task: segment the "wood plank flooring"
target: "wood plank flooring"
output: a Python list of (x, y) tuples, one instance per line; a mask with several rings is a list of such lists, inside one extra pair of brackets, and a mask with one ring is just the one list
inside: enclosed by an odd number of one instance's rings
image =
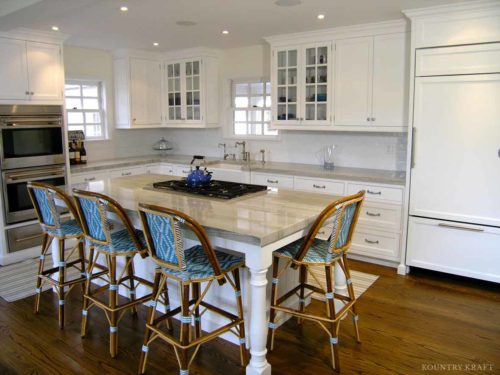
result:
[[(455, 366), (455, 373), (500, 374), (500, 285), (416, 270), (407, 276), (397, 276), (394, 269), (352, 261), (352, 269), (380, 275), (379, 280), (358, 300), (362, 344), (356, 344), (351, 320), (341, 323), (340, 338), (341, 374), (409, 374), (450, 372), (445, 366)], [(43, 293), (41, 313), (37, 316), (33, 314), (33, 297), (12, 303), (0, 299), (0, 374), (136, 374), (146, 310), (141, 310), (137, 318), (126, 315), (120, 325), (119, 357), (111, 359), (108, 353), (108, 326), (102, 313), (94, 309), (90, 317), (86, 339), (80, 339), (81, 300), (76, 289), (67, 304), (67, 323), (64, 332), (57, 328), (57, 299), (49, 293)], [(327, 336), (316, 323), (306, 322), (299, 326), (294, 319), (278, 330), (274, 350), (267, 356), (275, 375), (305, 375), (330, 374), (330, 355)], [(245, 374), (245, 370), (239, 366), (238, 348), (222, 340), (218, 340), (202, 347), (191, 368), (190, 374), (217, 375)], [(178, 374), (178, 369), (173, 350), (163, 342), (151, 345), (148, 369), (148, 374)], [(314, 302), (312, 309), (323, 308), (319, 303)]]

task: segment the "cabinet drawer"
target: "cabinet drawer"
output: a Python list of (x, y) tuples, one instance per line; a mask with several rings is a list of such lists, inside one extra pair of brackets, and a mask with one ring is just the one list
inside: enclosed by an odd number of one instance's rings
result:
[(260, 173), (252, 173), (252, 184), (265, 185), (271, 187), (276, 187), (288, 189), (294, 189), (294, 178), (291, 176), (283, 175), (279, 175)]
[(484, 226), (462, 224), (438, 220), (410, 217), (408, 230), (407, 265), (496, 282), (500, 282), (500, 228)]
[(359, 220), (359, 224), (364, 226), (375, 227), (399, 232), (401, 228), (401, 206), (396, 205), (378, 204), (375, 202), (369, 202), (362, 205)]
[(363, 226), (359, 225), (354, 233), (350, 250), (353, 254), (357, 254), (386, 260), (399, 261), (400, 235), (393, 233), (370, 229)]
[(38, 246), (41, 246), (42, 243), (43, 233), (39, 223), (18, 227), (6, 230), (6, 234), (8, 247), (8, 252), (11, 253)]
[(403, 189), (401, 188), (385, 187), (376, 185), (366, 184), (354, 184), (348, 183), (347, 188), (347, 195), (355, 194), (361, 190), (365, 190), (366, 192), (365, 197), (367, 201), (374, 200), (389, 201), (393, 202), (402, 203), (403, 199)]
[(74, 184), (90, 182), (101, 180), (105, 179), (109, 177), (108, 173), (99, 172), (97, 173), (90, 173), (71, 175), (71, 183)]
[(175, 177), (176, 176), (183, 177), (187, 177), (191, 171), (191, 169), (189, 166), (181, 165), (175, 165), (173, 168)]
[(448, 47), (437, 48), (417, 50), (416, 61), (416, 76), (429, 76), (442, 75), (465, 74), (496, 73), (500, 72), (500, 43), (493, 43), (489, 44), (483, 44), (466, 46)]
[(343, 182), (336, 181), (324, 179), (315, 179), (299, 177), (294, 177), (294, 189), (297, 190), (314, 192), (339, 195), (344, 195), (345, 187), (345, 183)]
[(124, 169), (114, 170), (109, 173), (110, 178), (125, 177), (129, 176), (142, 174), (147, 173), (147, 169), (145, 165), (144, 168), (140, 167), (132, 168), (128, 168)]

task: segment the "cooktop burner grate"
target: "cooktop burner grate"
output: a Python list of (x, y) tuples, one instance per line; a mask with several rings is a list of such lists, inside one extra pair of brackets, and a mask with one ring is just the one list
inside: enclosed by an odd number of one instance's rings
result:
[(171, 190), (217, 198), (226, 199), (231, 199), (248, 194), (267, 190), (267, 186), (231, 182), (212, 180), (209, 184), (197, 187), (190, 187), (185, 180), (169, 180), (167, 181), (153, 183), (153, 187), (157, 189)]

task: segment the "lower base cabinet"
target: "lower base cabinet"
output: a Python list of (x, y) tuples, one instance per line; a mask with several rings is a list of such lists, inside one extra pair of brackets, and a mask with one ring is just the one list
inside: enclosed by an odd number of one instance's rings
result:
[(407, 256), (407, 265), (448, 273), (500, 283), (500, 228), (484, 226), (462, 224), (432, 219), (414, 217), (410, 217), (408, 231)]

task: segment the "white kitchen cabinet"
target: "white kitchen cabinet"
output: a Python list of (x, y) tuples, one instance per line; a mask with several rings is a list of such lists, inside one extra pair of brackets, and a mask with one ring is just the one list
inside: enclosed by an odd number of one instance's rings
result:
[(249, 171), (244, 171), (231, 169), (217, 168), (211, 168), (208, 165), (208, 170), (213, 172), (212, 175), (212, 180), (217, 180), (234, 182), (243, 183), (250, 183), (251, 179)]
[(337, 181), (329, 179), (323, 179), (303, 177), (294, 176), (294, 189), (297, 190), (319, 193), (337, 195), (345, 195), (345, 182), (341, 181)]
[(392, 261), (399, 262), (400, 258), (400, 236), (398, 233), (390, 232), (385, 232), (378, 229), (373, 229), (362, 225), (358, 225), (353, 235), (351, 244), (350, 253), (359, 255), (368, 256), (374, 258)]
[(114, 60), (115, 89), (115, 104), (117, 123), (116, 127), (125, 129), (136, 128), (160, 127), (162, 123), (161, 96), (161, 86), (162, 68), (161, 61), (151, 58), (125, 57)]
[(402, 204), (403, 202), (403, 187), (390, 187), (381, 185), (360, 183), (347, 183), (347, 195), (355, 194), (362, 190), (366, 190), (365, 199), (367, 201), (385, 201)]
[(102, 171), (99, 171), (84, 173), (71, 174), (70, 179), (71, 184), (85, 183), (98, 181), (101, 180), (106, 179), (110, 177), (110, 172), (106, 170)]
[(331, 42), (323, 42), (287, 47), (278, 47), (273, 49), (272, 56), (272, 75), (271, 79), (272, 89), (273, 125), (282, 128), (290, 125), (298, 127), (316, 125), (331, 125), (331, 58), (332, 46)]
[(335, 44), (335, 72), (334, 123), (337, 130), (388, 131), (403, 131), (407, 124), (408, 66), (407, 33), (397, 33), (370, 37), (363, 37), (337, 40)]
[(213, 57), (199, 57), (179, 60), (168, 60), (163, 65), (163, 96), (162, 94), (164, 124), (168, 127), (193, 128), (214, 127), (219, 126), (218, 121), (219, 103), (218, 78), (219, 80), (217, 59)]
[(111, 170), (109, 173), (109, 178), (126, 177), (128, 176), (137, 175), (149, 173), (147, 164), (143, 166), (137, 167), (119, 168), (121, 169)]
[(365, 201), (361, 209), (358, 221), (360, 226), (372, 228), (379, 228), (383, 230), (396, 232), (399, 233), (402, 225), (402, 206), (397, 204), (388, 204), (370, 201)]
[(191, 167), (188, 165), (174, 165), (173, 167), (174, 175), (180, 177), (187, 177), (191, 171)]
[(160, 163), (161, 164), (156, 164), (149, 166), (148, 171), (147, 173), (158, 174), (170, 175), (174, 175), (174, 167), (172, 164)]
[(63, 70), (60, 44), (45, 43), (6, 38), (0, 38), (0, 100), (19, 100), (31, 102), (62, 102), (63, 98)]
[(251, 175), (251, 183), (258, 185), (264, 185), (270, 187), (282, 188), (289, 189), (294, 189), (294, 178), (293, 176), (277, 174), (270, 173), (252, 172)]

